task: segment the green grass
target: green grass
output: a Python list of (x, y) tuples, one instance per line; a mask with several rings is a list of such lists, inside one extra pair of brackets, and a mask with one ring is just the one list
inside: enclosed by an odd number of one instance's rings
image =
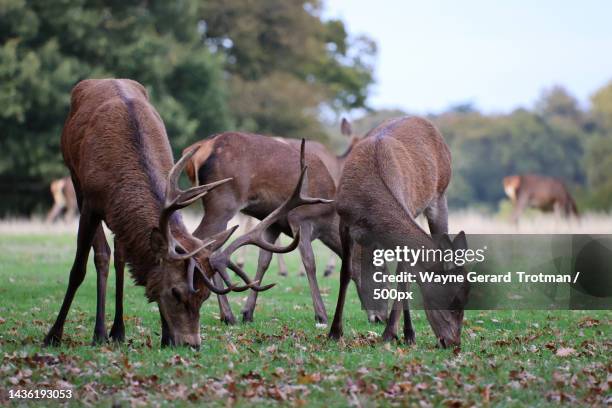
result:
[[(127, 341), (124, 345), (91, 346), (95, 308), (95, 271), (90, 261), (87, 278), (77, 295), (65, 327), (63, 346), (43, 349), (40, 342), (54, 320), (64, 294), (76, 239), (71, 235), (1, 235), (0, 239), (0, 403), (29, 404), (34, 400), (17, 402), (8, 400), (8, 389), (74, 389), (75, 396), (69, 404), (90, 403), (94, 405), (128, 404), (189, 404), (193, 402), (220, 405), (274, 404), (343, 406), (410, 405), (421, 403), (433, 405), (549, 406), (561, 401), (592, 405), (610, 404), (611, 348), (610, 311), (498, 311), (492, 312), (466, 311), (462, 351), (439, 350), (422, 311), (414, 312), (417, 346), (380, 342), (383, 326), (368, 323), (351, 286), (345, 317), (345, 340), (339, 343), (327, 342), (327, 329), (316, 327), (306, 278), (297, 276), (298, 257), (289, 255), (290, 277), (278, 277), (275, 262), (264, 281), (278, 281), (277, 287), (260, 295), (254, 323), (229, 327), (219, 323), (216, 299), (208, 299), (202, 310), (202, 348), (197, 353), (189, 349), (161, 349), (158, 307), (145, 301), (143, 289), (127, 283), (125, 302)], [(337, 294), (338, 272), (329, 278), (318, 278), (331, 321)], [(107, 301), (107, 325), (109, 329), (114, 311), (114, 276), (111, 271)], [(238, 294), (230, 298), (237, 318), (246, 295)], [(322, 272), (328, 251), (317, 246), (319, 268)], [(252, 275), (256, 252), (251, 250), (248, 266)]]

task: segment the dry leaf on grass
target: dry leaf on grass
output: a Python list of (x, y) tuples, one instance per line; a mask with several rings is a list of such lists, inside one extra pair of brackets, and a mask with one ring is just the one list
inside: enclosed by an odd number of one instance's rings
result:
[(566, 357), (575, 354), (576, 350), (572, 348), (566, 347), (560, 347), (562, 348), (558, 348), (556, 352), (556, 356), (562, 357)]

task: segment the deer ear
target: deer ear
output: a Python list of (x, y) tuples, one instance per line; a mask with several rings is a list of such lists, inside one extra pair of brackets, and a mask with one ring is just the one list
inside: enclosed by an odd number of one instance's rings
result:
[(153, 253), (160, 259), (166, 255), (168, 251), (168, 244), (164, 235), (159, 228), (153, 228), (150, 234), (150, 246)]
[(456, 249), (464, 249), (464, 250), (468, 248), (467, 240), (464, 231), (460, 231), (454, 238), (453, 243), (453, 247)]
[(233, 233), (239, 226), (237, 225), (224, 231), (216, 234), (206, 239), (214, 241), (209, 247), (211, 251), (215, 251), (223, 246), (227, 241)]
[(349, 121), (345, 118), (343, 118), (341, 124), (341, 131), (343, 135), (348, 137), (352, 136), (352, 127)]

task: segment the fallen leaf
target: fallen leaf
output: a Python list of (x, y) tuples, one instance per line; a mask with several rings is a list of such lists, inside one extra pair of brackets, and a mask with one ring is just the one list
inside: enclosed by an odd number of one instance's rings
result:
[(562, 357), (566, 357), (575, 354), (576, 350), (572, 348), (560, 347), (562, 348), (557, 349), (556, 354), (557, 356)]

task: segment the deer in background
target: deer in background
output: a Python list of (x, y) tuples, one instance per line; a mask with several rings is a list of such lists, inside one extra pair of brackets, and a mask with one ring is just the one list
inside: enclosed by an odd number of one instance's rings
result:
[(557, 214), (568, 218), (572, 216), (578, 217), (578, 211), (574, 200), (563, 182), (559, 179), (533, 174), (527, 174), (523, 175), (514, 175), (508, 176), (503, 179), (504, 190), (506, 194), (512, 202), (513, 206), (512, 220), (516, 223), (526, 207), (536, 208), (544, 212), (549, 212), (553, 211)]
[[(222, 246), (232, 233), (233, 229), (197, 238), (188, 232), (178, 211), (230, 180), (219, 180), (183, 191), (178, 186), (179, 174), (197, 150), (190, 150), (174, 166), (171, 149), (161, 117), (150, 103), (145, 88), (135, 81), (124, 79), (82, 80), (72, 90), (70, 112), (62, 133), (61, 146), (64, 160), (71, 174), (81, 215), (79, 222), (76, 254), (70, 273), (69, 283), (58, 317), (44, 340), (45, 345), (55, 345), (61, 342), (65, 320), (77, 289), (84, 280), (89, 252), (93, 245), (97, 276), (97, 307), (94, 342), (106, 341), (104, 317), (105, 298), (110, 250), (102, 228), (103, 220), (115, 235), (115, 247), (119, 249), (115, 322), (110, 333), (111, 338), (120, 342), (124, 337), (122, 310), (123, 280), (123, 261), (127, 262), (136, 284), (145, 287), (145, 296), (159, 307), (162, 329), (162, 345), (185, 345), (199, 347), (201, 343), (199, 317), (200, 306), (210, 293), (223, 294), (233, 291), (269, 289), (272, 285), (261, 287), (250, 281), (244, 272), (231, 263), (228, 250), (216, 255), (217, 264), (221, 255), (228, 257), (224, 261), (247, 285), (241, 286), (232, 284), (225, 270), (215, 270), (209, 263), (210, 256)], [(257, 228), (239, 239), (241, 245), (251, 244), (260, 245), (270, 251), (292, 250), (299, 243), (299, 233), (289, 246), (284, 248), (271, 247), (260, 238), (264, 232)], [(227, 286), (216, 286), (212, 277), (219, 273)]]
[(55, 222), (64, 210), (64, 219), (67, 221), (74, 219), (77, 215), (78, 206), (77, 203), (76, 195), (71, 178), (68, 176), (60, 179), (53, 180), (50, 185), (50, 189), (54, 203), (46, 218), (46, 222), (49, 223)]
[[(204, 217), (193, 234), (202, 238), (224, 230), (229, 220), (238, 212), (260, 219), (271, 213), (291, 192), (291, 187), (299, 177), (297, 162), (304, 161), (310, 170), (308, 180), (304, 182), (305, 191), (317, 197), (333, 200), (336, 191), (334, 181), (322, 162), (316, 155), (307, 153), (301, 161), (299, 151), (288, 143), (270, 137), (240, 132), (227, 132), (199, 142), (189, 148), (200, 146), (186, 170), (190, 178), (195, 184), (206, 183), (219, 177), (233, 179), (217, 189), (214, 195), (203, 196)], [(315, 261), (311, 241), (319, 239), (340, 257), (341, 252), (338, 230), (338, 217), (332, 204), (323, 203), (299, 208), (281, 218), (266, 231), (266, 240), (274, 243), (282, 232), (292, 237), (297, 230), (301, 231), (299, 250), (308, 279), (317, 323), (327, 323), (327, 315), (317, 282)], [(270, 263), (272, 254), (265, 250), (260, 252), (255, 280), (260, 283)], [(235, 319), (225, 296), (218, 296), (221, 320), (229, 324), (235, 324)], [(242, 310), (243, 321), (252, 321), (257, 295), (252, 292)], [(371, 312), (371, 319), (380, 318)]]
[[(446, 143), (434, 125), (422, 118), (411, 117), (388, 120), (368, 133), (366, 137), (354, 147), (345, 164), (336, 196), (336, 206), (340, 219), (339, 227), (343, 253), (338, 301), (329, 337), (338, 340), (343, 334), (342, 319), (347, 287), (353, 273), (352, 269), (356, 244), (368, 249), (373, 242), (385, 248), (407, 245), (414, 248), (426, 248), (465, 249), (467, 245), (464, 234), (460, 233), (452, 243), (448, 237), (448, 223), (446, 191), (451, 175), (451, 155)], [(433, 290), (427, 285), (421, 285), (427, 317), (440, 345), (444, 347), (459, 344), (463, 317), (463, 309), (469, 288), (465, 285), (451, 285), (445, 290)], [(390, 313), (383, 336), (383, 340), (390, 340), (397, 337), (397, 325), (401, 310), (397, 304)], [(406, 343), (414, 343), (415, 337), (407, 301), (404, 305), (404, 335)], [(436, 240), (419, 227), (415, 219), (422, 212), (427, 219), (431, 234), (441, 237)], [(450, 265), (437, 263), (423, 266), (439, 273), (447, 273)], [(454, 306), (445, 310), (430, 306), (440, 302)]]

